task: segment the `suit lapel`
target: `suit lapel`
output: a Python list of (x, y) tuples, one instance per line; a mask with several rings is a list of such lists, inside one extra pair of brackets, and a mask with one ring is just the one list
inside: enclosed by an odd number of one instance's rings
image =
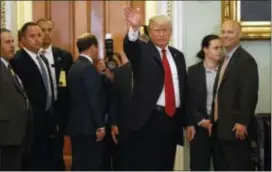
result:
[(169, 47), (169, 50), (172, 56), (176, 66), (178, 74), (178, 76), (182, 76), (182, 72), (181, 74), (182, 71), (178, 70), (181, 69), (177, 66), (181, 66), (182, 62), (181, 60), (183, 59), (177, 56), (179, 56), (177, 52), (171, 47)]
[(46, 88), (43, 81), (41, 72), (40, 71), (37, 65), (27, 52), (23, 49), (20, 51), (23, 51), (26, 60), (25, 61), (26, 64), (24, 65), (30, 70), (34, 70), (30, 72), (34, 75), (35, 74), (38, 76), (44, 87), (45, 88)]
[(206, 104), (207, 99), (206, 101), (207, 93), (207, 85), (206, 80), (207, 82), (206, 77), (206, 71), (204, 67), (203, 63), (200, 63), (199, 69), (200, 71), (199, 70), (198, 80), (199, 82), (197, 86), (201, 91), (202, 96), (200, 94), (200, 97), (203, 97), (203, 100), (202, 100), (206, 106), (207, 102)]
[(2, 63), (0, 65), (4, 65), (3, 66), (5, 70), (3, 71), (7, 73), (6, 74), (10, 79), (13, 83), (19, 92), (24, 96), (25, 96), (25, 92), (20, 84), (21, 83), (17, 83), (19, 82), (15, 80), (15, 76), (13, 76), (9, 70), (1, 61), (0, 59), (0, 63)]
[(234, 53), (231, 58), (229, 62), (228, 63), (223, 76), (222, 79), (221, 84), (220, 82), (220, 87), (226, 79), (229, 73), (233, 66), (234, 62), (237, 58), (239, 55), (239, 53), (241, 49), (241, 47), (239, 47)]
[(163, 70), (164, 70), (163, 67), (160, 53), (155, 46), (150, 40), (148, 43), (150, 46), (150, 48), (154, 51), (150, 51), (153, 53), (151, 55), (153, 58), (161, 68)]

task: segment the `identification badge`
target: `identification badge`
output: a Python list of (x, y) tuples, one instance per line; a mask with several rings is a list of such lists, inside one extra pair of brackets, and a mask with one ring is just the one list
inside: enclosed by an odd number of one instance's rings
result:
[(67, 86), (66, 79), (66, 72), (63, 70), (60, 71), (59, 80), (59, 87), (66, 87)]

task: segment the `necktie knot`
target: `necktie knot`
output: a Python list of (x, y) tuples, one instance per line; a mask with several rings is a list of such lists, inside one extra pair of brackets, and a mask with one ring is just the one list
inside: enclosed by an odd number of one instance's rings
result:
[(166, 50), (164, 49), (161, 50), (162, 53), (166, 53)]

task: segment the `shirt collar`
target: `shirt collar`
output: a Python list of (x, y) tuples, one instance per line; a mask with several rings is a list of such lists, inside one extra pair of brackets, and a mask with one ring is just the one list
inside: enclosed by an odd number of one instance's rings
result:
[(22, 48), (34, 59), (39, 55), (31, 51), (24, 47)]
[(93, 65), (93, 61), (91, 57), (87, 55), (83, 54), (80, 54), (80, 56), (87, 58)]
[[(161, 55), (162, 51), (162, 48), (161, 48), (157, 46), (155, 46)], [(168, 45), (164, 48), (166, 51), (167, 52), (169, 52), (169, 46)]]
[(226, 57), (228, 57), (228, 59), (231, 59), (236, 50), (240, 47), (240, 44), (238, 45), (231, 50), (231, 51), (226, 54)]
[(4, 65), (8, 68), (9, 62), (5, 59), (2, 57), (0, 57), (1, 60)]
[(52, 45), (49, 46), (49, 47), (45, 49), (43, 48), (41, 48), (41, 50), (45, 50), (47, 54), (49, 51), (51, 54), (52, 50)]
[(207, 68), (204, 64), (203, 62), (203, 64), (204, 68), (207, 73), (216, 72), (218, 71), (218, 65), (217, 67), (213, 69)]

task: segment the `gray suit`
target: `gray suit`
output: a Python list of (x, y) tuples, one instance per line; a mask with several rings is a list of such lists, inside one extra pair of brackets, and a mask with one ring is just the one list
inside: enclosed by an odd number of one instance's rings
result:
[(27, 102), (27, 97), (22, 86), (15, 80), (15, 78), (0, 59), (0, 170), (21, 170), (21, 165), (22, 157), (25, 152), (26, 144), (29, 146), (28, 142), (29, 140), (30, 132), (31, 116), (30, 109)]

